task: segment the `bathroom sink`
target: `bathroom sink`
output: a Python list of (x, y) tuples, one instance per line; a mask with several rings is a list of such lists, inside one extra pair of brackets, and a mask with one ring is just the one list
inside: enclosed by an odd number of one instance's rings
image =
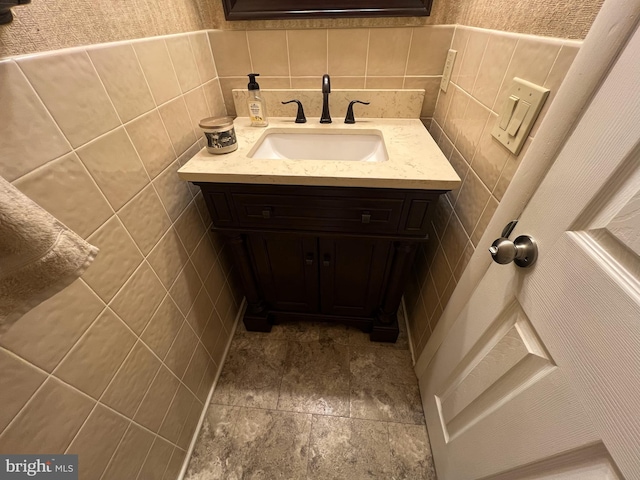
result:
[(389, 159), (382, 134), (379, 130), (364, 130), (352, 131), (346, 129), (325, 131), (320, 130), (314, 131), (294, 129), (268, 129), (258, 140), (247, 156), (251, 158), (262, 159), (316, 160), (341, 161), (374, 162), (382, 162)]

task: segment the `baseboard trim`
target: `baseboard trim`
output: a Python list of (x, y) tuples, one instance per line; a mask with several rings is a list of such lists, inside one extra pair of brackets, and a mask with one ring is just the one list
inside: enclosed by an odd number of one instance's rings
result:
[(238, 323), (243, 316), (247, 305), (244, 297), (234, 322), (234, 325), (227, 344), (225, 350), (221, 364), (218, 369), (216, 376), (208, 394), (204, 407), (194, 433), (177, 480), (183, 480), (187, 470), (190, 460), (192, 454), (200, 432), (214, 391), (227, 358), (230, 348)]
[(402, 304), (402, 310), (404, 319), (405, 327), (407, 334), (407, 339), (412, 360), (412, 364), (415, 368), (416, 362), (415, 354), (412, 341), (411, 331), (409, 327), (407, 310), (404, 295), (401, 300)]

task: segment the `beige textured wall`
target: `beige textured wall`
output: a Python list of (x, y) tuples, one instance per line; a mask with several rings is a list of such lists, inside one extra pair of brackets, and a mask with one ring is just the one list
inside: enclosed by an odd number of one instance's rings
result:
[(463, 0), (452, 2), (457, 4), (454, 23), (462, 25), (544, 36), (574, 39), (584, 39), (598, 12), (604, 0), (566, 0), (560, 1), (538, 0)]
[(32, 0), (32, 4), (13, 8), (14, 20), (10, 25), (0, 25), (0, 57), (78, 46), (200, 30), (204, 28), (201, 12), (208, 8), (208, 3), (214, 0), (130, 0), (124, 1), (102, 0)]
[(538, 0), (434, 0), (432, 11), (430, 17), (394, 18), (331, 19), (305, 20), (240, 21), (226, 22), (221, 2), (208, 3), (203, 9), (203, 20), (207, 28), (228, 29), (279, 29), (381, 27), (417, 26), (426, 25), (459, 24), (513, 32), (573, 39), (584, 39), (604, 0), (566, 0), (560, 1)]
[(206, 29), (221, 29), (230, 30), (387, 27), (458, 24), (516, 32), (576, 39), (584, 38), (604, 0), (567, 0), (560, 2), (541, 0), (435, 0), (431, 17), (392, 18), (373, 18), (273, 21), (225, 21), (221, 0), (132, 0), (124, 2), (114, 2), (110, 0), (83, 0), (70, 2), (41, 0), (33, 0), (32, 4), (14, 8), (15, 21), (11, 24), (0, 26), (0, 57), (85, 45)]
[(222, 242), (208, 231), (210, 220), (201, 192), (180, 179), (175, 171), (204, 145), (197, 120), (226, 113), (206, 32), (38, 55), (0, 62), (0, 174), (101, 251), (84, 276), (22, 317), (0, 339), (0, 453), (79, 453), (80, 479), (175, 480), (228, 344), (241, 297)]

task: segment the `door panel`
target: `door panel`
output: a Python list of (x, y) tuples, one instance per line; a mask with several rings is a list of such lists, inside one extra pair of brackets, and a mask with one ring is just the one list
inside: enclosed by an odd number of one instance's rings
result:
[(318, 275), (317, 252), (317, 238), (308, 236), (265, 234), (250, 234), (247, 239), (255, 263), (258, 282), (266, 300), (272, 308), (285, 311), (309, 312), (314, 313), (318, 311)]
[(392, 250), (392, 242), (386, 240), (359, 238), (340, 238), (320, 237), (320, 259), (321, 303), (322, 313), (328, 314), (361, 317), (372, 316), (376, 311)]
[(451, 441), (493, 411), (497, 410), (519, 392), (527, 388), (556, 367), (534, 331), (525, 314), (515, 301), (494, 323), (465, 357), (449, 380), (442, 385), (442, 393), (435, 396), (439, 406), (441, 421), (447, 442)]

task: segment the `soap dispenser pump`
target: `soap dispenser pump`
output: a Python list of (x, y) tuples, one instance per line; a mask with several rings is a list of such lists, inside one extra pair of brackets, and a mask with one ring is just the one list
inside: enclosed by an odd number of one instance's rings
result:
[(249, 98), (247, 102), (249, 111), (249, 115), (252, 126), (266, 127), (268, 124), (265, 102), (260, 95), (260, 88), (255, 77), (260, 75), (256, 73), (250, 73), (248, 76), (250, 81), (248, 82)]

